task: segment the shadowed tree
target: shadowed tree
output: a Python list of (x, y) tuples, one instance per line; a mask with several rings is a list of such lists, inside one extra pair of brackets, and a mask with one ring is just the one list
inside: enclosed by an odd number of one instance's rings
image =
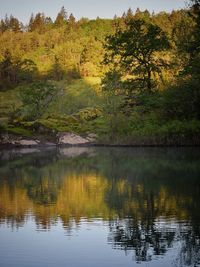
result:
[(191, 15), (194, 19), (196, 25), (195, 25), (193, 33), (193, 38), (188, 47), (188, 49), (189, 57), (190, 57), (188, 65), (186, 67), (186, 72), (192, 75), (199, 75), (200, 73), (200, 1), (198, 0), (191, 0), (192, 7), (191, 8)]
[(158, 52), (161, 52), (169, 48), (169, 42), (167, 37), (165, 33), (157, 26), (153, 24), (145, 22), (144, 20), (131, 20), (127, 23), (127, 27), (125, 31), (118, 30), (115, 35), (108, 37), (106, 47), (107, 53), (105, 57), (105, 63), (114, 63), (115, 67), (117, 66), (123, 74), (125, 78), (125, 83), (128, 84), (129, 90), (129, 94), (136, 90), (152, 92), (156, 85), (155, 81), (152, 77), (156, 75), (161, 75), (161, 69), (167, 66), (165, 62), (162, 58), (158, 56)]
[(22, 103), (21, 112), (24, 117), (30, 119), (36, 119), (40, 118), (45, 111), (48, 106), (54, 99), (57, 95), (58, 93), (58, 89), (53, 85), (49, 83), (39, 82), (40, 83), (35, 83), (29, 86), (28, 86), (22, 90), (20, 96)]
[(3, 19), (1, 19), (0, 24), (0, 32), (2, 33), (6, 31), (7, 30), (6, 25)]
[(0, 75), (2, 80), (8, 80), (6, 81), (11, 82), (13, 78), (12, 76), (13, 70), (13, 66), (12, 62), (11, 55), (10, 51), (7, 48), (4, 54), (4, 58), (0, 65)]

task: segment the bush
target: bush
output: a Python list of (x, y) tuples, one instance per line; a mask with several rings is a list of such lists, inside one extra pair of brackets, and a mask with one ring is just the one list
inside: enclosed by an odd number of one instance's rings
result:
[(22, 105), (20, 109), (22, 115), (25, 119), (34, 120), (40, 118), (46, 110), (48, 106), (55, 98), (58, 94), (58, 89), (53, 85), (49, 83), (39, 82), (40, 83), (35, 83), (22, 89), (20, 94), (21, 102), (22, 100)]
[(162, 115), (165, 119), (200, 119), (200, 80), (199, 78), (192, 78), (190, 79), (182, 82), (175, 86), (170, 87), (166, 90), (163, 92), (162, 97), (161, 105)]

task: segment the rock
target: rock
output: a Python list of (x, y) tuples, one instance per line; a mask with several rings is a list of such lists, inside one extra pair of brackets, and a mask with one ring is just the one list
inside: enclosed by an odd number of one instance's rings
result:
[(93, 133), (89, 133), (87, 136), (87, 140), (90, 142), (94, 143), (97, 139), (97, 135)]
[(7, 134), (7, 133), (5, 134), (1, 134), (0, 139), (0, 144), (5, 145), (23, 146), (27, 147), (32, 146), (36, 146), (40, 144), (41, 143), (37, 140), (32, 139), (28, 138), (26, 138), (11, 134)]
[(39, 144), (39, 141), (30, 139), (31, 140), (27, 139), (21, 139), (23, 140), (19, 140), (17, 143), (18, 145), (25, 146), (34, 146)]
[(91, 142), (86, 138), (84, 138), (80, 136), (73, 133), (67, 132), (60, 134), (58, 138), (58, 144), (75, 145), (83, 145), (88, 144)]
[(57, 140), (49, 139), (46, 135), (46, 139), (45, 141), (45, 136), (39, 140), (34, 139), (32, 138), (24, 137), (6, 133), (0, 134), (0, 145), (17, 146), (22, 147), (43, 146), (50, 147), (58, 145), (68, 145), (72, 146), (85, 145), (95, 144), (97, 137), (95, 134), (90, 133), (85, 137), (69, 132), (65, 132), (63, 133), (59, 133), (57, 136)]

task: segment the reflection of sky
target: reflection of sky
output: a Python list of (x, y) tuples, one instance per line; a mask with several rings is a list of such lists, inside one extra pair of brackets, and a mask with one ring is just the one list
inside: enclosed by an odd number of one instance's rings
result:
[[(48, 266), (71, 267), (119, 267), (134, 267), (138, 266), (145, 267), (167, 267), (172, 266), (172, 262), (176, 259), (179, 248), (179, 242), (176, 242), (172, 248), (168, 250), (164, 256), (154, 256), (151, 262), (142, 262), (138, 265), (134, 260), (134, 252), (114, 249), (112, 249), (112, 245), (106, 243), (109, 232), (108, 224), (100, 220), (87, 222), (88, 221), (82, 219), (78, 228), (74, 228), (70, 235), (66, 234), (66, 230), (64, 230), (61, 222), (54, 226), (52, 226), (50, 231), (35, 231), (35, 223), (30, 217), (25, 225), (17, 230), (13, 230), (5, 225), (1, 225), (0, 230), (0, 234), (1, 238), (0, 243), (0, 265), (4, 267), (10, 266), (21, 267), (33, 266), (42, 267)], [(153, 249), (150, 248), (150, 253), (153, 254)]]
[(17, 17), (24, 22), (27, 22), (32, 12), (44, 12), (48, 16), (52, 16), (53, 20), (63, 4), (67, 11), (71, 12), (78, 18), (83, 17), (96, 18), (97, 16), (109, 18), (112, 18), (115, 14), (120, 15), (130, 7), (135, 11), (138, 6), (142, 10), (146, 9), (157, 12), (163, 10), (170, 11), (173, 9), (177, 9), (185, 7), (185, 0), (167, 0), (169, 1), (161, 0), (100, 0), (55, 0), (15, 0), (0, 0), (0, 17), (2, 18), (6, 13), (11, 14)]

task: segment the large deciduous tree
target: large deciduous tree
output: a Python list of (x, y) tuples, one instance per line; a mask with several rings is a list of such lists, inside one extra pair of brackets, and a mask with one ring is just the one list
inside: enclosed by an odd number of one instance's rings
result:
[(153, 76), (161, 74), (161, 69), (166, 66), (165, 61), (161, 58), (159, 56), (158, 52), (162, 52), (170, 47), (168, 39), (166, 35), (158, 26), (140, 19), (136, 20), (133, 19), (128, 21), (127, 26), (125, 30), (118, 30), (114, 35), (107, 38), (105, 62), (113, 65), (115, 69), (119, 69), (120, 72), (123, 73), (124, 79), (126, 84), (129, 84), (129, 93), (139, 89), (139, 91), (146, 91), (151, 92), (155, 86), (155, 82)]

